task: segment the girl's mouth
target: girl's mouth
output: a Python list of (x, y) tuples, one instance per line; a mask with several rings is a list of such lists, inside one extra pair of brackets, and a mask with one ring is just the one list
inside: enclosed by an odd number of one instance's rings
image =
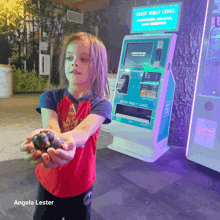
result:
[(70, 72), (76, 75), (80, 75), (82, 74), (77, 71), (75, 70)]

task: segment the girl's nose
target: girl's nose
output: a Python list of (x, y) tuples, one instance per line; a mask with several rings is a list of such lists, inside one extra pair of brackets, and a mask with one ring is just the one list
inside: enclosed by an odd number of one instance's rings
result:
[(78, 66), (79, 65), (77, 59), (74, 59), (72, 65), (73, 66)]

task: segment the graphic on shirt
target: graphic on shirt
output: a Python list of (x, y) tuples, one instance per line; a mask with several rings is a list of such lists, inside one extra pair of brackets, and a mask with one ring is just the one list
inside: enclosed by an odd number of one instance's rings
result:
[[(85, 117), (85, 116), (89, 114), (90, 112), (91, 107), (90, 100), (84, 101), (82, 101), (77, 104), (72, 102), (68, 97), (64, 95), (63, 99), (61, 101), (57, 106), (57, 110), (59, 121), (59, 123), (61, 130), (62, 133), (67, 132), (73, 130), (76, 126), (80, 124)], [(83, 108), (83, 112), (82, 110)]]
[(60, 117), (59, 119), (61, 130), (62, 132), (66, 132), (72, 130), (75, 126), (74, 127), (75, 120), (75, 116), (76, 114), (74, 110), (74, 109), (73, 105), (74, 107), (73, 103), (72, 105), (70, 105), (69, 109), (68, 114), (65, 121), (62, 121)]

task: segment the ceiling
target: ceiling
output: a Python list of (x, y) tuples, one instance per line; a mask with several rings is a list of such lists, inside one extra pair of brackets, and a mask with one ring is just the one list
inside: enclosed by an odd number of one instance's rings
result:
[(82, 10), (83, 11), (88, 11), (93, 12), (91, 11), (102, 9), (107, 7), (108, 3), (109, 0), (52, 0), (50, 1), (56, 2), (60, 4), (67, 5), (71, 7), (78, 8)]

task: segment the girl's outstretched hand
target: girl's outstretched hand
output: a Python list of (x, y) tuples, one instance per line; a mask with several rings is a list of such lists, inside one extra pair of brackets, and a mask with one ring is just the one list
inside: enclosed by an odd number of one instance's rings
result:
[[(31, 133), (28, 137), (21, 145), (20, 150), (24, 152), (25, 152), (24, 160), (29, 160), (35, 165), (41, 164), (44, 168), (55, 168), (60, 165), (64, 164), (73, 159), (75, 154), (76, 146), (72, 136), (66, 133), (62, 134), (56, 131), (47, 129), (38, 129), (31, 132)], [(54, 133), (55, 138), (59, 137), (60, 138), (64, 140), (63, 149), (55, 149), (51, 147), (48, 148), (46, 153), (40, 150), (36, 150), (33, 143), (31, 143), (33, 139), (34, 136), (40, 133), (40, 131), (45, 131), (43, 130), (48, 130)]]
[(60, 134), (57, 136), (54, 137), (58, 137), (63, 140), (64, 140), (64, 144), (62, 145), (63, 149), (57, 149), (51, 148), (53, 147), (48, 148), (47, 153), (43, 153), (41, 156), (41, 157), (43, 161), (42, 166), (45, 168), (55, 168), (60, 165), (65, 164), (74, 158), (76, 149), (76, 145), (74, 140), (71, 135), (70, 135), (66, 133), (62, 133), (64, 134)]
[[(42, 159), (41, 156), (43, 152), (43, 151), (35, 149), (34, 145), (32, 141), (34, 136), (39, 134), (42, 131), (49, 130), (47, 129), (37, 129), (33, 131), (32, 131), (25, 141), (21, 144), (20, 149), (23, 152), (25, 152), (24, 159), (25, 160), (31, 161), (34, 165), (38, 165), (38, 164), (42, 163)], [(59, 135), (59, 132), (52, 130), (54, 131), (50, 130), (56, 135)]]

